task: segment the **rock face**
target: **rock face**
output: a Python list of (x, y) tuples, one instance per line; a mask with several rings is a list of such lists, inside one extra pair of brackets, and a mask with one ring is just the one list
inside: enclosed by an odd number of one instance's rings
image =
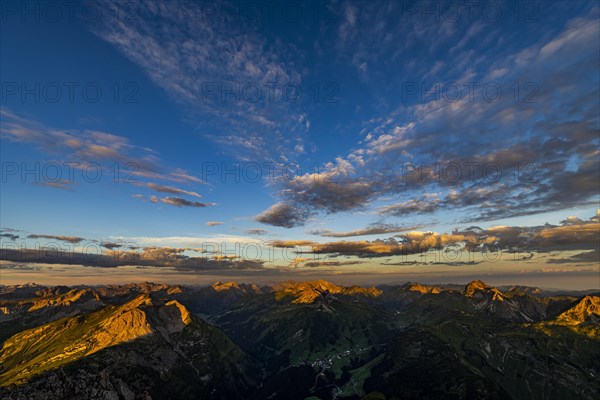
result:
[(493, 287), (489, 286), (480, 280), (475, 280), (477, 281), (473, 281), (467, 285), (464, 291), (464, 295), (471, 298), (478, 299), (486, 298), (495, 301), (505, 301), (504, 297), (501, 292), (497, 289)]
[(41, 295), (31, 306), (28, 310), (29, 313), (46, 307), (59, 307), (61, 306), (68, 307), (75, 303), (89, 303), (88, 307), (91, 309), (96, 305), (101, 305), (101, 300), (98, 294), (91, 289), (85, 288), (87, 289), (74, 289), (70, 290), (65, 293), (50, 294), (49, 296), (44, 296), (44, 293), (40, 293)]
[(591, 295), (587, 295), (574, 303), (568, 309), (561, 313), (556, 318), (542, 322), (537, 325), (543, 329), (553, 326), (561, 326), (580, 334), (595, 338), (600, 338), (600, 296)]
[(291, 303), (298, 304), (309, 304), (313, 303), (318, 299), (330, 295), (362, 296), (365, 297), (376, 297), (382, 294), (382, 291), (374, 287), (368, 288), (364, 288), (356, 286), (348, 287), (344, 287), (322, 280), (307, 282), (286, 282), (274, 287), (276, 298), (281, 299), (291, 295), (294, 299)]
[(241, 290), (241, 289), (240, 285), (236, 282), (227, 282), (223, 283), (219, 282), (217, 282), (210, 286), (216, 291), (219, 292), (225, 290), (236, 289)]
[(258, 285), (254, 284), (241, 284), (231, 281), (221, 283), (223, 282), (216, 282), (208, 287), (217, 292), (230, 292), (248, 294), (260, 294), (264, 292)]
[(406, 290), (413, 292), (417, 292), (423, 294), (438, 294), (442, 291), (439, 287), (435, 286), (427, 285), (423, 285), (418, 283), (414, 283), (408, 282), (410, 283), (405, 284), (403, 288)]
[(32, 282), (20, 285), (15, 285), (7, 286), (0, 288), (0, 295), (8, 295), (14, 298), (30, 297), (36, 293), (37, 291), (45, 289), (46, 287)]
[[(109, 347), (150, 335), (161, 329), (169, 333), (180, 332), (191, 322), (190, 314), (182, 305), (175, 301), (155, 305), (147, 294), (142, 294), (131, 301), (119, 307), (111, 307), (80, 317), (67, 318), (19, 333), (4, 342), (0, 355), (0, 361), (3, 365), (0, 381), (0, 385), (19, 383), (35, 374), (51, 369), (69, 362), (73, 362)], [(17, 365), (10, 365), (16, 360), (20, 360)]]
[[(3, 311), (0, 315), (0, 340), (6, 339), (23, 328), (35, 327), (64, 318), (88, 313), (106, 306), (106, 304), (94, 290), (89, 288), (70, 288), (62, 286), (47, 288), (36, 285), (27, 288), (9, 287), (0, 300), (0, 305)], [(30, 291), (31, 287), (36, 290)]]
[(565, 325), (577, 325), (587, 323), (597, 323), (600, 319), (600, 296), (587, 295), (580, 300), (572, 307), (562, 313), (556, 318), (556, 322)]
[(519, 302), (508, 297), (494, 287), (489, 286), (480, 280), (476, 280), (468, 284), (465, 288), (463, 295), (471, 299), (472, 303), (477, 311), (492, 314), (502, 319), (517, 322), (531, 322), (535, 320), (536, 316), (532, 314), (519, 304)]

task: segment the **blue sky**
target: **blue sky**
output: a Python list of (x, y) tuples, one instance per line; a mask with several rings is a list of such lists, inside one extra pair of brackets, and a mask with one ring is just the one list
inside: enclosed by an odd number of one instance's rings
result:
[[(599, 10), (595, 2), (518, 3), (495, 1), (472, 7), (460, 2), (283, 2), (274, 7), (270, 3), (108, 2), (75, 3), (9, 2), (3, 6), (1, 31), (2, 119), (2, 228), (21, 231), (19, 240), (32, 247), (31, 235), (70, 236), (100, 243), (121, 240), (135, 241), (141, 246), (174, 246), (214, 239), (239, 242), (308, 241), (316, 243), (386, 239), (412, 231), (448, 233), (475, 225), (485, 229), (500, 225), (538, 227), (548, 223), (558, 227), (570, 215), (589, 222), (598, 208)], [(381, 262), (369, 261), (368, 274), (376, 273)], [(3, 244), (16, 242), (6, 235)]]

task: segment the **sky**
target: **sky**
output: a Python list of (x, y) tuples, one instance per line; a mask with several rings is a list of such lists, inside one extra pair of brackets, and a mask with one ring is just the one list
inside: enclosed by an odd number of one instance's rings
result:
[(217, 280), (271, 281), (325, 278), (339, 283), (462, 282), (478, 278), (500, 283), (523, 283), (553, 288), (600, 289), (599, 212), (600, 9), (595, 1), (511, 2), (331, 1), (313, 2), (55, 1), (2, 2), (0, 32), (1, 114), (0, 283), (98, 284), (148, 280), (182, 283), (204, 283)]

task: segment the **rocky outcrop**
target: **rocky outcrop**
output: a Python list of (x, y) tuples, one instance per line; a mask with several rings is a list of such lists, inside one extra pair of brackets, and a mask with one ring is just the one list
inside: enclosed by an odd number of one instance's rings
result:
[(556, 319), (556, 323), (564, 325), (577, 325), (587, 323), (598, 323), (600, 320), (600, 296), (587, 295), (581, 299), (572, 307), (560, 314)]
[(423, 294), (438, 294), (443, 290), (436, 286), (428, 285), (424, 285), (417, 283), (408, 282), (408, 283), (403, 286), (403, 289), (412, 292), (417, 292)]
[(468, 284), (465, 288), (463, 295), (471, 299), (473, 305), (477, 311), (495, 315), (497, 317), (514, 322), (531, 322), (535, 320), (537, 316), (531, 315), (522, 308), (519, 303), (506, 296), (497, 289), (486, 284), (479, 279)]
[(85, 288), (87, 289), (73, 289), (61, 294), (52, 294), (34, 298), (31, 305), (27, 311), (31, 312), (48, 307), (59, 307), (61, 306), (68, 307), (75, 303), (84, 303), (89, 302), (90, 309), (94, 307), (94, 305), (102, 303), (100, 298), (96, 292), (91, 289)]
[(275, 295), (278, 300), (290, 296), (295, 299), (291, 303), (298, 304), (309, 304), (314, 303), (317, 299), (331, 295), (357, 296), (371, 298), (379, 296), (384, 292), (374, 287), (364, 288), (357, 286), (345, 287), (336, 285), (332, 283), (322, 280), (307, 282), (295, 282), (291, 281), (278, 285), (274, 286)]
[(471, 298), (478, 299), (486, 298), (495, 301), (504, 301), (505, 299), (503, 294), (497, 289), (493, 287), (489, 286), (480, 280), (475, 280), (467, 285), (464, 291), (464, 295)]

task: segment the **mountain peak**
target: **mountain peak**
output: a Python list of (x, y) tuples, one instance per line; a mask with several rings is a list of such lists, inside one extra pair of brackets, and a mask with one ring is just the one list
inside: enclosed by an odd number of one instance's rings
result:
[(321, 279), (316, 281), (300, 282), (290, 281), (274, 286), (277, 299), (290, 295), (296, 298), (291, 303), (302, 304), (310, 304), (315, 302), (319, 298), (332, 294), (348, 295), (351, 296), (358, 295), (368, 297), (375, 297), (380, 295), (382, 291), (374, 287), (368, 288), (363, 288), (358, 286), (344, 287)]
[(27, 283), (19, 285), (16, 285), (16, 287), (21, 288), (36, 288), (45, 287), (34, 282), (27, 282)]
[(590, 295), (586, 295), (570, 308), (562, 313), (556, 318), (556, 322), (566, 325), (578, 325), (587, 322), (591, 322), (600, 321), (600, 296)]
[(434, 294), (438, 294), (442, 291), (437, 286), (427, 285), (423, 285), (419, 283), (413, 282), (408, 282), (403, 286), (406, 290), (414, 292), (418, 292), (422, 294), (426, 294), (430, 293)]
[(497, 289), (488, 285), (480, 280), (474, 280), (466, 286), (464, 291), (464, 295), (471, 298), (488, 297), (492, 296), (492, 300), (499, 301), (504, 301), (504, 297), (502, 293)]
[(191, 314), (186, 307), (176, 300), (172, 300), (165, 303), (159, 310), (159, 315), (162, 319), (163, 324), (169, 333), (180, 332), (184, 329), (184, 327), (192, 322)]
[(219, 281), (211, 285), (211, 286), (214, 290), (219, 291), (233, 289), (240, 289), (240, 285), (237, 282), (233, 281), (228, 281), (223, 283)]
[(472, 297), (472, 295), (475, 291), (488, 289), (489, 287), (487, 284), (480, 280), (474, 280), (467, 285), (464, 292), (466, 296)]
[(312, 286), (313, 287), (325, 290), (333, 291), (337, 291), (341, 289), (342, 289), (342, 287), (328, 281), (321, 279), (319, 279), (321, 280), (305, 282), (308, 284)]
[(545, 292), (543, 290), (537, 287), (524, 286), (520, 285), (514, 285), (508, 288), (507, 287), (507, 291), (512, 294), (526, 294), (537, 295), (541, 295)]

